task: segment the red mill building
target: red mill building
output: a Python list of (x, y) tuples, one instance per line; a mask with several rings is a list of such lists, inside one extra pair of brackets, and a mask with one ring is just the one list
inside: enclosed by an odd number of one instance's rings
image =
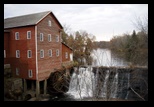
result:
[(61, 68), (63, 63), (66, 63), (72, 61), (73, 56), (72, 51), (72, 49), (70, 48), (65, 44), (61, 42), (61, 32), (63, 29), (62, 25), (60, 23), (55, 16), (51, 11), (46, 11), (48, 12), (44, 12), (26, 15), (9, 18), (4, 19), (4, 64), (10, 64), (13, 77), (20, 78), (22, 78), (24, 82), (24, 89), (26, 92), (27, 85), (27, 81), (32, 80), (34, 85), (36, 82), (36, 95), (37, 97), (40, 92), (40, 81), (44, 81), (44, 93), (46, 93), (45, 89), (46, 91), (47, 80), (49, 76), (54, 70), (55, 68), (57, 69)]

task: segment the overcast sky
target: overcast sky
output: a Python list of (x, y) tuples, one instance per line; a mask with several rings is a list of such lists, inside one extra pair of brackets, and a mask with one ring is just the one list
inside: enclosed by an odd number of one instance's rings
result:
[(136, 15), (137, 16), (143, 16), (148, 15), (148, 4), (4, 4), (4, 18), (12, 17), (22, 15), (40, 12), (47, 11), (52, 11), (62, 25), (66, 24), (70, 27), (72, 32), (82, 30), (84, 30), (91, 34), (95, 35), (97, 41), (109, 41), (113, 36), (114, 35), (121, 35), (124, 33), (132, 33), (133, 30), (137, 30), (133, 24), (132, 25), (132, 20), (134, 20)]

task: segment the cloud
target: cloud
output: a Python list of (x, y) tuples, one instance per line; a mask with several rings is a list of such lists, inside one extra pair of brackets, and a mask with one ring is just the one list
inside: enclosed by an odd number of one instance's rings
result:
[(111, 39), (113, 35), (113, 31), (114, 31), (114, 35), (118, 35), (122, 34), (126, 32), (130, 32), (136, 28), (132, 25), (131, 20), (134, 20), (134, 16), (142, 16), (148, 13), (148, 4), (4, 4), (4, 17), (11, 17), (13, 16), (26, 14), (44, 11), (51, 10), (55, 15), (62, 25), (65, 24), (69, 25), (71, 27), (72, 31), (82, 30), (86, 30), (87, 32), (92, 34), (96, 36), (97, 40), (107, 40)]

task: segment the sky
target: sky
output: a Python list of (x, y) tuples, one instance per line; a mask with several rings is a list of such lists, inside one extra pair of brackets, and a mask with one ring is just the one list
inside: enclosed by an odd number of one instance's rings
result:
[(125, 33), (129, 33), (130, 35), (135, 29), (137, 32), (137, 29), (133, 23), (134, 20), (135, 22), (135, 17), (143, 17), (148, 14), (148, 4), (4, 4), (4, 19), (10, 17), (18, 16), (28, 14), (46, 11), (52, 11), (53, 13), (62, 25), (62, 26), (66, 25), (69, 29), (68, 32), (70, 33), (81, 30), (93, 35), (96, 37), (96, 41), (108, 41), (113, 38), (113, 36), (121, 35)]

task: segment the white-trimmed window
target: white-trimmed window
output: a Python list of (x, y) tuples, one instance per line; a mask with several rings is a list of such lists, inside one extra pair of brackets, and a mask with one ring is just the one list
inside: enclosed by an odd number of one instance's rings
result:
[(40, 51), (40, 58), (44, 58), (44, 50), (42, 48)]
[(43, 33), (40, 33), (40, 41), (43, 41)]
[(51, 34), (48, 34), (48, 41), (51, 42)]
[[(60, 32), (60, 37), (62, 37), (62, 32)], [(62, 43), (62, 38), (60, 39), (61, 41)]]
[(31, 31), (27, 31), (27, 39), (31, 39)]
[(32, 52), (33, 51), (29, 50), (27, 52), (27, 58), (31, 58), (32, 56)]
[(50, 20), (48, 20), (48, 26), (51, 26), (52, 24)]
[(73, 61), (73, 53), (70, 53), (70, 61)]
[(67, 60), (68, 56), (68, 52), (65, 52), (65, 57)]
[(19, 68), (16, 68), (16, 75), (19, 75)]
[(59, 49), (56, 49), (56, 56), (59, 56)]
[(59, 36), (57, 34), (56, 38), (56, 42), (59, 42)]
[(4, 58), (6, 58), (6, 50), (4, 50)]
[(32, 78), (33, 77), (33, 73), (31, 69), (30, 70), (29, 68), (28, 73), (29, 78)]
[(16, 50), (16, 58), (20, 58), (20, 50)]
[(52, 50), (50, 48), (48, 51), (49, 57), (52, 57)]
[(19, 40), (19, 32), (15, 32), (15, 40)]

